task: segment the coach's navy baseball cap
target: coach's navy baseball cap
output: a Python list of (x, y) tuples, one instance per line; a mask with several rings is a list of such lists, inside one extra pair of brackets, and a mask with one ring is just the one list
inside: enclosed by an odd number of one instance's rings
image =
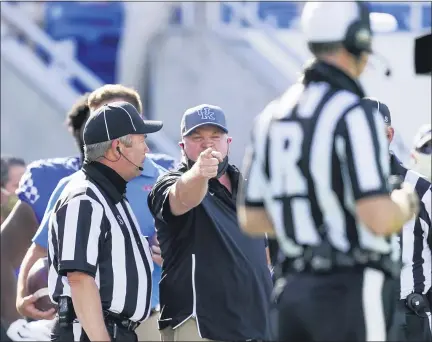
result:
[(181, 133), (183, 137), (188, 135), (192, 133), (192, 131), (199, 127), (206, 125), (211, 125), (216, 126), (223, 130), (226, 133), (228, 133), (225, 114), (221, 108), (217, 106), (205, 104), (202, 104), (195, 107), (187, 109), (184, 114), (181, 123)]
[(391, 124), (391, 115), (388, 106), (374, 98), (366, 97), (368, 98), (363, 98), (361, 101), (362, 104), (368, 107), (378, 110), (378, 111), (382, 116), (386, 125), (390, 126)]
[(155, 121), (143, 120), (140, 114), (134, 106), (127, 102), (119, 101), (121, 102), (115, 102), (104, 105), (91, 114), (90, 117), (86, 123), (83, 134), (84, 142), (85, 145), (89, 145), (113, 140), (129, 134), (147, 134), (159, 131), (163, 125), (161, 121)]

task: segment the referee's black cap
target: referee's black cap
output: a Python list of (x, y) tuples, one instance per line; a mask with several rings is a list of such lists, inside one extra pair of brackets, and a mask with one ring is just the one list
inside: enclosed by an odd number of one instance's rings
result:
[(127, 102), (121, 101), (119, 102), (113, 102), (102, 106), (90, 114), (90, 117), (86, 123), (83, 134), (84, 142), (85, 145), (89, 145), (113, 140), (129, 134), (147, 134), (157, 132), (162, 128), (163, 124), (161, 121), (143, 120), (140, 114), (134, 106)]
[(378, 111), (382, 116), (386, 125), (390, 126), (391, 124), (391, 115), (388, 106), (374, 98), (368, 97), (366, 97), (361, 100), (362, 105), (371, 108), (378, 110)]

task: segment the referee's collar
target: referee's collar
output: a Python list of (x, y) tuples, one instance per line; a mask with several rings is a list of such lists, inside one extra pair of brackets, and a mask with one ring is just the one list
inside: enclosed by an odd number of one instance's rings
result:
[(85, 161), (83, 165), (82, 169), (84, 173), (101, 187), (112, 199), (116, 204), (120, 202), (125, 195), (127, 182), (117, 173), (109, 167), (101, 163), (97, 162), (90, 162)]
[(361, 98), (366, 97), (363, 89), (359, 82), (358, 82), (347, 74), (341, 69), (335, 66), (330, 64), (323, 61), (317, 61), (312, 63), (309, 67), (305, 69), (303, 79), (303, 83), (307, 84), (310, 82), (321, 82), (323, 81), (329, 83), (332, 87), (349, 91), (357, 95)]

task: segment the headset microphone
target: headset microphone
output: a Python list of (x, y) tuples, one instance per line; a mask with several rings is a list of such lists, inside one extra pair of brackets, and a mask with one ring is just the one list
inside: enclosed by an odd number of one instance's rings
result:
[(135, 166), (138, 170), (142, 171), (144, 170), (143, 167), (137, 165), (131, 161), (123, 154), (118, 146), (116, 147), (118, 148), (116, 148), (120, 155), (124, 157), (129, 163)]
[(389, 77), (392, 75), (392, 71), (391, 70), (389, 61), (382, 55), (375, 52), (373, 52), (373, 56), (382, 63), (385, 69), (385, 73), (384, 71), (385, 76)]

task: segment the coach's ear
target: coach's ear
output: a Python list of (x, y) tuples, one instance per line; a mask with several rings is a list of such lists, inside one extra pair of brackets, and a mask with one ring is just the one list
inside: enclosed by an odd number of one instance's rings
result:
[(232, 142), (233, 138), (232, 137), (228, 137), (227, 139), (227, 143), (230, 144)]

